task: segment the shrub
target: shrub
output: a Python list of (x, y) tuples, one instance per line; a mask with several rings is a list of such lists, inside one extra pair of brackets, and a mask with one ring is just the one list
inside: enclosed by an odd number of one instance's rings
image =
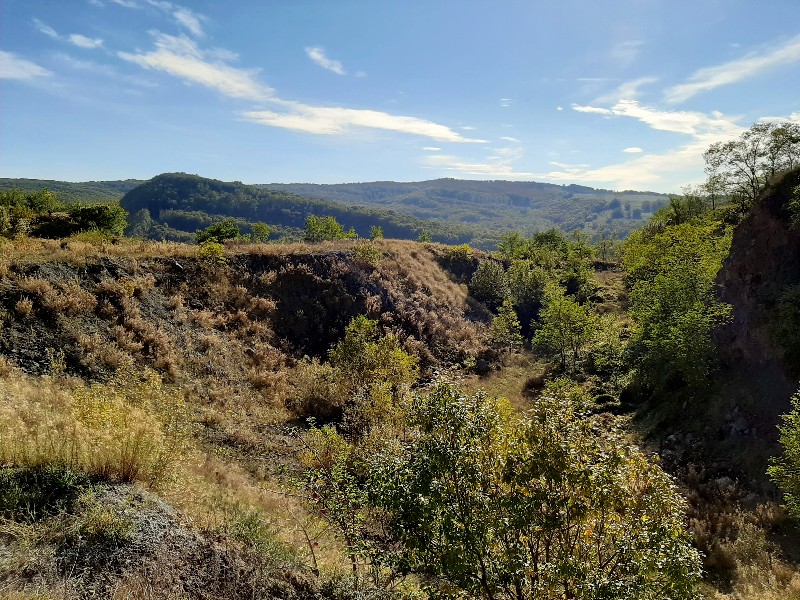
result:
[(780, 427), (780, 442), (783, 448), (783, 456), (772, 459), (768, 472), (771, 478), (784, 491), (784, 501), (788, 512), (796, 518), (800, 519), (800, 391), (792, 397), (792, 411), (783, 416), (783, 423)]
[(502, 265), (498, 262), (493, 260), (485, 260), (480, 263), (469, 284), (469, 293), (478, 300), (488, 305), (491, 309), (496, 310), (503, 302), (509, 293), (508, 282), (507, 277)]
[(353, 255), (356, 260), (367, 264), (371, 266), (377, 266), (383, 258), (383, 253), (378, 247), (366, 241), (361, 242), (357, 242), (353, 249)]
[(398, 450), (388, 449), (369, 460), (371, 498), (389, 514), (388, 530), (398, 549), (388, 557), (402, 569), (434, 575), (431, 584), (443, 591), (454, 586), (470, 597), (523, 600), (566, 598), (583, 599), (694, 598), (694, 587), (700, 575), (700, 558), (683, 527), (685, 505), (668, 476), (616, 432), (603, 427), (598, 417), (588, 414), (590, 403), (584, 394), (563, 383), (550, 385), (524, 420), (519, 421), (507, 404), (479, 393), (469, 398), (451, 384), (443, 383), (413, 401), (409, 418), (420, 434)]
[(208, 240), (201, 243), (197, 254), (204, 260), (213, 264), (223, 264), (227, 263), (227, 259), (224, 255), (224, 246), (220, 243), (212, 240)]
[(219, 222), (211, 225), (204, 230), (195, 232), (195, 237), (197, 242), (202, 245), (203, 243), (210, 242), (222, 243), (226, 240), (233, 240), (238, 238), (242, 235), (233, 218), (226, 218)]

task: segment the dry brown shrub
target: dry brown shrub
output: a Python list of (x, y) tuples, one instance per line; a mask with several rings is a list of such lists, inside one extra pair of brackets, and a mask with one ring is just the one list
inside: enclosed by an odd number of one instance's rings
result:
[(135, 332), (128, 328), (121, 326), (116, 326), (113, 330), (114, 337), (117, 344), (123, 351), (132, 354), (137, 354), (141, 352), (144, 347), (143, 343), (137, 340)]
[(21, 291), (30, 294), (32, 294), (40, 298), (47, 298), (55, 295), (55, 290), (47, 279), (28, 277), (22, 277), (17, 280), (17, 285)]
[(205, 310), (201, 310), (199, 311), (192, 311), (190, 319), (196, 324), (204, 329), (215, 329), (219, 323), (217, 315), (211, 311)]
[(25, 318), (29, 316), (33, 310), (34, 305), (32, 300), (27, 297), (23, 297), (15, 303), (15, 311), (18, 316), (22, 318)]
[(120, 348), (104, 339), (95, 333), (90, 335), (84, 334), (78, 335), (76, 339), (78, 346), (81, 350), (81, 363), (91, 370), (110, 368), (116, 370), (126, 367), (131, 366), (134, 362), (132, 357), (124, 352)]
[(184, 308), (185, 304), (185, 299), (182, 293), (178, 292), (179, 293), (174, 294), (169, 297), (168, 304), (171, 309), (177, 311)]
[(323, 419), (329, 419), (340, 415), (346, 400), (347, 396), (340, 383), (335, 369), (329, 363), (320, 363), (317, 359), (301, 361), (288, 375), (289, 391), (285, 402), (286, 408), (298, 416), (303, 417), (311, 416)]
[(114, 317), (117, 312), (117, 308), (106, 298), (105, 298), (98, 302), (97, 309), (97, 314), (101, 317), (105, 319), (110, 319)]
[(277, 309), (277, 303), (273, 300), (257, 296), (250, 299), (250, 301), (247, 310), (250, 315), (254, 317), (267, 319), (273, 317)]

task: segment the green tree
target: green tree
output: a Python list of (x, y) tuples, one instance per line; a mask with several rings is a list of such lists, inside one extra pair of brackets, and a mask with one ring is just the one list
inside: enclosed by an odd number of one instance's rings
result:
[(772, 459), (768, 472), (771, 478), (784, 491), (784, 503), (789, 513), (795, 518), (800, 519), (800, 391), (792, 397), (792, 410), (787, 414), (783, 416), (783, 424), (779, 427), (780, 433), (780, 442), (783, 448), (783, 455)]
[(513, 351), (522, 346), (523, 340), (521, 333), (521, 328), (519, 319), (514, 308), (512, 298), (506, 298), (500, 308), (497, 315), (493, 318), (490, 329), (490, 335), (493, 344), (501, 349), (513, 352)]
[(468, 286), (470, 294), (478, 300), (485, 303), (495, 311), (501, 305), (509, 293), (508, 281), (502, 264), (494, 260), (482, 260), (479, 264)]
[(341, 224), (338, 223), (334, 217), (330, 216), (319, 217), (311, 215), (306, 218), (304, 239), (308, 242), (318, 242), (345, 239), (347, 236)]
[(800, 125), (793, 123), (781, 123), (770, 122), (755, 124), (736, 140), (713, 143), (704, 154), (710, 189), (738, 200), (743, 209), (753, 203), (769, 180), (779, 172), (791, 169), (800, 164)]
[(94, 230), (111, 235), (122, 236), (127, 226), (128, 212), (117, 203), (73, 203), (65, 206), (67, 212), (75, 224), (77, 232)]
[(411, 403), (410, 422), (419, 432), (397, 452), (385, 451), (372, 459), (370, 467), (370, 499), (388, 513), (388, 529), (400, 548), (389, 558), (399, 570), (423, 572), (440, 592), (459, 588), (466, 595), (494, 600), (694, 598), (693, 588), (700, 574), (700, 559), (683, 527), (685, 505), (668, 476), (618, 433), (603, 426), (599, 417), (589, 414), (587, 396), (563, 384), (550, 385), (524, 419), (513, 414), (507, 404), (480, 393), (468, 397), (452, 384), (441, 383)]
[(372, 226), (370, 232), (370, 240), (384, 239), (384, 235), (382, 227), (378, 226)]
[(211, 225), (204, 230), (195, 232), (195, 237), (198, 244), (209, 241), (221, 243), (227, 240), (233, 240), (239, 238), (241, 234), (240, 230), (233, 218), (226, 218)]
[(329, 356), (337, 380), (349, 396), (343, 419), (344, 427), (351, 433), (360, 434), (366, 432), (377, 423), (388, 421), (398, 416), (401, 404), (418, 374), (417, 359), (402, 349), (396, 336), (389, 334), (384, 336), (377, 322), (359, 314), (348, 324), (344, 338), (331, 349)]
[(254, 239), (259, 242), (264, 242), (268, 241), (271, 232), (269, 227), (266, 223), (260, 222), (252, 223), (251, 227)]
[(598, 317), (590, 306), (580, 304), (573, 298), (565, 295), (564, 288), (552, 282), (545, 286), (543, 306), (540, 312), (540, 322), (536, 327), (533, 344), (545, 351), (559, 355), (562, 368), (567, 367), (568, 361), (574, 368), (580, 359), (584, 349), (593, 338), (597, 330)]
[(623, 263), (630, 292), (630, 313), (637, 325), (632, 347), (639, 359), (639, 375), (642, 381), (658, 391), (675, 390), (687, 386), (690, 393), (699, 393), (705, 389), (715, 364), (715, 354), (711, 331), (730, 316), (730, 306), (719, 302), (715, 296), (714, 280), (730, 247), (731, 233), (717, 222), (706, 223), (681, 223), (654, 234), (643, 231), (633, 232), (625, 244)]
[(514, 260), (507, 272), (507, 278), (509, 293), (521, 322), (527, 324), (537, 317), (541, 306), (545, 285), (549, 278), (548, 273), (533, 261), (527, 260)]

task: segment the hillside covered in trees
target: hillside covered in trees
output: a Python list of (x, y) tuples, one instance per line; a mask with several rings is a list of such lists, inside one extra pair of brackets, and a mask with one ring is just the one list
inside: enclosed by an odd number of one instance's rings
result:
[(272, 184), (259, 186), (352, 205), (394, 210), (402, 214), (452, 223), (476, 224), (495, 233), (516, 230), (526, 235), (553, 228), (566, 232), (581, 229), (593, 235), (616, 232), (620, 239), (641, 225), (655, 212), (667, 203), (667, 195), (648, 192), (623, 191), (619, 192), (576, 185), (557, 185), (545, 183), (501, 181), (476, 181), (452, 179), (439, 179), (429, 181), (405, 183), (393, 182), (378, 182), (325, 185), (303, 184)]
[(372, 226), (382, 227), (387, 237), (411, 239), (427, 234), (435, 241), (454, 244), (467, 243), (486, 249), (494, 249), (508, 230), (528, 235), (554, 228), (567, 233), (579, 228), (593, 237), (606, 236), (621, 239), (669, 202), (667, 196), (648, 192), (615, 192), (574, 185), (564, 186), (531, 182), (441, 180), (407, 183), (384, 182), (332, 185), (294, 184), (245, 185), (238, 182), (225, 182), (184, 174), (163, 174), (147, 182), (135, 180), (75, 183), (38, 180), (0, 179), (0, 190), (38, 191), (45, 188), (56, 194), (61, 201), (104, 202), (124, 201), (123, 206), (132, 216), (130, 233), (156, 239), (191, 241), (193, 233), (227, 217), (233, 217), (242, 232), (249, 232), (252, 222), (266, 222), (273, 230), (273, 239), (300, 237), (308, 215), (334, 217), (347, 228), (353, 227), (360, 236), (367, 237)]

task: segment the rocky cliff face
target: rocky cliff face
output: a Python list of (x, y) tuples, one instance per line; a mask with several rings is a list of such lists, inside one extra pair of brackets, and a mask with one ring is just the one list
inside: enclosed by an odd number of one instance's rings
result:
[(734, 233), (731, 251), (717, 277), (721, 299), (733, 306), (733, 319), (716, 333), (716, 339), (723, 367), (722, 381), (731, 397), (729, 412), (731, 421), (748, 422), (747, 434), (771, 441), (777, 437), (776, 427), (782, 414), (789, 411), (789, 399), (798, 387), (797, 378), (789, 374), (783, 350), (774, 340), (770, 330), (780, 296), (787, 287), (800, 284), (800, 228), (791, 228), (788, 205), (795, 187), (800, 184), (800, 169), (795, 169), (773, 180)]

